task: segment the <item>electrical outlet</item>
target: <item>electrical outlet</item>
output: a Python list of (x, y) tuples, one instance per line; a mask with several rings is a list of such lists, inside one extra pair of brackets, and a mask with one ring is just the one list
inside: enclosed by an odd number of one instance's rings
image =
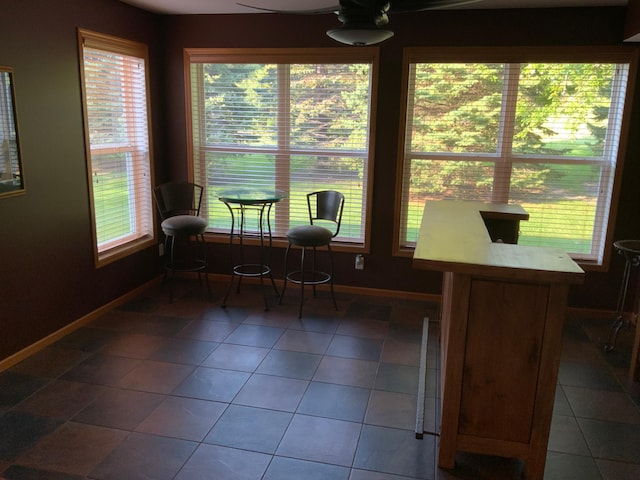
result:
[(362, 254), (358, 254), (355, 258), (355, 269), (358, 270), (364, 270), (364, 257)]
[(164, 250), (164, 245), (163, 243), (159, 243), (158, 246), (158, 250), (159, 256), (164, 256), (165, 251)]

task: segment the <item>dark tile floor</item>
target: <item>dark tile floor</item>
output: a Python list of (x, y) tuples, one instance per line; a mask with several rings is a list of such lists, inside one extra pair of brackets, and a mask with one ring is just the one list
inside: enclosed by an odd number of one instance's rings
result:
[[(244, 284), (241, 294), (232, 294), (227, 309), (219, 307), (220, 298), (205, 299), (192, 279), (178, 281), (171, 305), (160, 288), (148, 292), (0, 374), (0, 470), (2, 478), (12, 480), (140, 479), (293, 480), (510, 479), (520, 477), (521, 465), (518, 461), (459, 454), (455, 473), (436, 468), (437, 437), (428, 433), (418, 441), (414, 432), (423, 318), (430, 318), (425, 430), (435, 431), (437, 396), (437, 306), (429, 303), (344, 294), (339, 296), (340, 312), (335, 312), (325, 292), (307, 302), (304, 319), (297, 319), (296, 291), (289, 292), (284, 304), (265, 312), (258, 287)], [(640, 479), (640, 392), (630, 391), (625, 380), (632, 333), (623, 331), (617, 351), (604, 355), (598, 343), (607, 330), (608, 321), (571, 318), (567, 323), (545, 479)], [(214, 295), (224, 293), (225, 285), (214, 284)]]

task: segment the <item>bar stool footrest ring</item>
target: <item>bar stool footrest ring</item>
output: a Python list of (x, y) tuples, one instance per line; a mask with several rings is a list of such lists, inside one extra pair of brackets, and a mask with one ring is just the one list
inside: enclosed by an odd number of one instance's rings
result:
[(233, 274), (236, 275), (246, 277), (263, 277), (271, 274), (271, 269), (269, 266), (261, 264), (241, 264), (233, 267)]
[(192, 272), (205, 271), (207, 267), (207, 263), (206, 260), (192, 260), (190, 261), (169, 263), (165, 263), (164, 267), (166, 271), (173, 272)]
[(286, 277), (288, 282), (289, 281), (295, 284), (316, 285), (328, 283), (332, 280), (331, 275), (325, 272), (321, 271), (304, 271), (304, 283), (302, 279), (303, 278), (302, 274), (303, 272), (298, 270), (288, 273)]

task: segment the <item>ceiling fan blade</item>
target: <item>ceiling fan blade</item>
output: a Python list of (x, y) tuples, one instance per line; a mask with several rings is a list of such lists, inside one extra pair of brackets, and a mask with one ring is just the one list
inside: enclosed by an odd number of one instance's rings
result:
[(483, 0), (395, 0), (391, 0), (391, 5), (388, 13), (394, 14), (395, 13), (406, 13), (426, 10), (443, 9), (451, 7), (481, 2)]
[(337, 13), (340, 9), (339, 5), (324, 8), (320, 9), (300, 10), (278, 10), (265, 8), (246, 4), (240, 3), (236, 3), (237, 5), (265, 12), (274, 13), (288, 14), (311, 15), (320, 14)]

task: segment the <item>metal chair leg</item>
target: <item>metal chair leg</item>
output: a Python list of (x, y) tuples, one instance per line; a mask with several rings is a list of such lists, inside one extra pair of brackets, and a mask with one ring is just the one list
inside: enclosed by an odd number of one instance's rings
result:
[(283, 301), (283, 299), (287, 285), (288, 279), (288, 257), (291, 245), (292, 244), (288, 244), (286, 250), (285, 249), (284, 264), (284, 278), (282, 290), (280, 295), (278, 304), (281, 305)]
[(338, 306), (336, 300), (334, 291), (333, 272), (333, 259), (332, 252), (330, 244), (327, 245), (327, 246), (329, 258), (329, 281), (331, 294), (335, 310), (338, 310)]
[(302, 318), (302, 313), (304, 301), (304, 297), (305, 275), (304, 265), (305, 259), (305, 254), (306, 248), (302, 247), (301, 257), (300, 272), (301, 277), (300, 280), (300, 296), (299, 317), (297, 318)]
[[(201, 240), (202, 250), (202, 257), (201, 257), (203, 264), (203, 271), (208, 294), (209, 297), (211, 297), (211, 290), (208, 275), (208, 265), (206, 249), (206, 243), (205, 239), (204, 234), (200, 234), (199, 236)], [(200, 274), (200, 270), (198, 273)]]
[(604, 352), (612, 352), (615, 348), (618, 333), (625, 323), (624, 314), (624, 305), (626, 300), (631, 268), (631, 263), (627, 260), (625, 264), (618, 300), (616, 311), (616, 317), (610, 327), (608, 338), (604, 346)]
[(317, 250), (316, 247), (313, 247), (313, 254), (311, 270), (310, 270), (313, 274), (314, 275), (312, 279), (313, 283), (312, 285), (313, 297), (317, 299), (316, 286), (316, 279), (317, 281), (316, 272), (316, 254)]
[(169, 303), (173, 303), (173, 289), (172, 284), (174, 279), (175, 271), (175, 261), (174, 257), (175, 239), (174, 235), (168, 237), (170, 245), (169, 250), (169, 264), (168, 268), (170, 272), (170, 275), (168, 280), (169, 286)]
[(168, 268), (169, 265), (171, 260), (170, 259), (170, 238), (169, 236), (165, 236), (164, 241), (164, 253), (169, 260), (165, 260), (163, 267), (164, 271), (162, 283), (162, 286), (164, 286), (167, 280)]

